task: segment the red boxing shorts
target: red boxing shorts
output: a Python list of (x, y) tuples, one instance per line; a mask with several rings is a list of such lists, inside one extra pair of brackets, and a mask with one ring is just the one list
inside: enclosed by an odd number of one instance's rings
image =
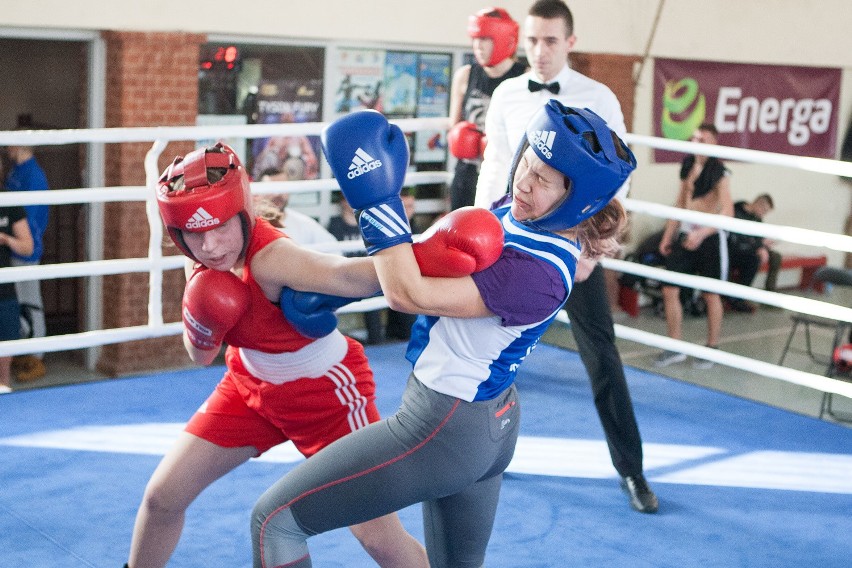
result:
[(229, 349), (226, 355), (227, 372), (208, 399), (188, 422), (185, 431), (222, 447), (254, 446), (260, 455), (274, 446), (290, 440), (303, 455), (309, 457), (333, 441), (380, 419), (375, 403), (375, 384), (362, 345), (347, 336), (348, 350), (343, 360), (328, 370), (322, 377), (298, 379), (280, 384), (273, 384), (252, 376), (244, 369), (237, 349)]

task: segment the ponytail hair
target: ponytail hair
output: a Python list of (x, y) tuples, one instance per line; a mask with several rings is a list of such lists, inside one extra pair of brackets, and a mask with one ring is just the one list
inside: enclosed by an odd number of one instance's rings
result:
[(584, 256), (594, 259), (615, 256), (622, 248), (622, 239), (627, 227), (627, 213), (619, 199), (612, 199), (606, 206), (594, 215), (583, 221), (572, 230), (574, 238), (580, 242)]

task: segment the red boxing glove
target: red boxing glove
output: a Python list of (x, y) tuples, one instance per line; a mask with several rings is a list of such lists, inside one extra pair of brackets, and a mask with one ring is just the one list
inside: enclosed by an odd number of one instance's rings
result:
[(462, 207), (444, 216), (423, 234), (421, 240), (413, 244), (413, 251), (423, 276), (438, 277), (463, 277), (482, 270), (492, 265), (499, 257), (503, 249), (504, 237), (501, 223), (493, 213), (483, 208), (475, 207)]
[(462, 121), (454, 125), (449, 131), (447, 136), (449, 148), (453, 156), (460, 159), (476, 159), (481, 158), (484, 147), (483, 141), (484, 137), (484, 133), (479, 130), (475, 124), (467, 121)]
[(189, 340), (196, 348), (204, 350), (218, 349), (226, 333), (232, 329), (250, 306), (250, 293), (247, 285), (231, 272), (223, 272), (202, 267), (195, 270), (188, 281), (184, 292), (182, 306), (183, 321)]

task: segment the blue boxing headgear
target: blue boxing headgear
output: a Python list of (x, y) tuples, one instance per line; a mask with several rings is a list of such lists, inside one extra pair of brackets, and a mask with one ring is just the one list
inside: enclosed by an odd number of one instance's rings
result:
[(534, 115), (526, 128), (526, 134), (517, 151), (511, 172), (513, 176), (522, 155), (528, 146), (532, 147), (535, 153), (544, 163), (562, 173), (566, 178), (567, 195), (547, 215), (523, 222), (529, 226), (541, 230), (554, 232), (574, 227), (604, 208), (615, 195), (637, 165), (635, 157), (628, 147), (607, 125), (605, 121), (591, 110), (568, 107), (555, 100), (551, 100)]

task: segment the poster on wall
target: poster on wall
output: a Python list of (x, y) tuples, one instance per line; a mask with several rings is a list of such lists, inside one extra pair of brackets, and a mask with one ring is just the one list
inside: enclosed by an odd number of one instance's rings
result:
[[(718, 130), (721, 145), (802, 156), (834, 158), (838, 133), (838, 110), (841, 69), (832, 68), (763, 65), (665, 59), (656, 59), (655, 63), (653, 113), (655, 136), (686, 141), (701, 123), (713, 123)], [(660, 162), (680, 161), (684, 154), (655, 149), (655, 161)]]
[[(417, 94), (417, 117), (444, 117), (449, 115), (449, 100), (451, 57), (449, 54), (421, 54), (419, 64), (419, 78)], [(415, 138), (415, 162), (421, 163), (430, 162), (443, 162), (446, 158), (446, 132), (441, 130), (418, 132)]]
[(382, 92), (384, 79), (385, 51), (376, 49), (339, 48), (336, 52), (336, 59), (334, 63), (334, 73), (338, 78), (335, 88), (334, 101), (334, 110), (335, 118), (357, 110), (372, 109), (385, 112)]
[(418, 54), (410, 52), (401, 52), (387, 51), (384, 69), (384, 86), (383, 99), (384, 113), (390, 117), (413, 117), (417, 107), (417, 94)]
[[(320, 141), (318, 136), (277, 136), (273, 137), (254, 139), (252, 146), (252, 163), (251, 172), (254, 179), (258, 180), (265, 175), (273, 176), (278, 181), (291, 181), (315, 179), (319, 176)], [(259, 86), (257, 100), (258, 124), (272, 124), (316, 122), (321, 120), (322, 79), (288, 79), (279, 81), (265, 81)]]

